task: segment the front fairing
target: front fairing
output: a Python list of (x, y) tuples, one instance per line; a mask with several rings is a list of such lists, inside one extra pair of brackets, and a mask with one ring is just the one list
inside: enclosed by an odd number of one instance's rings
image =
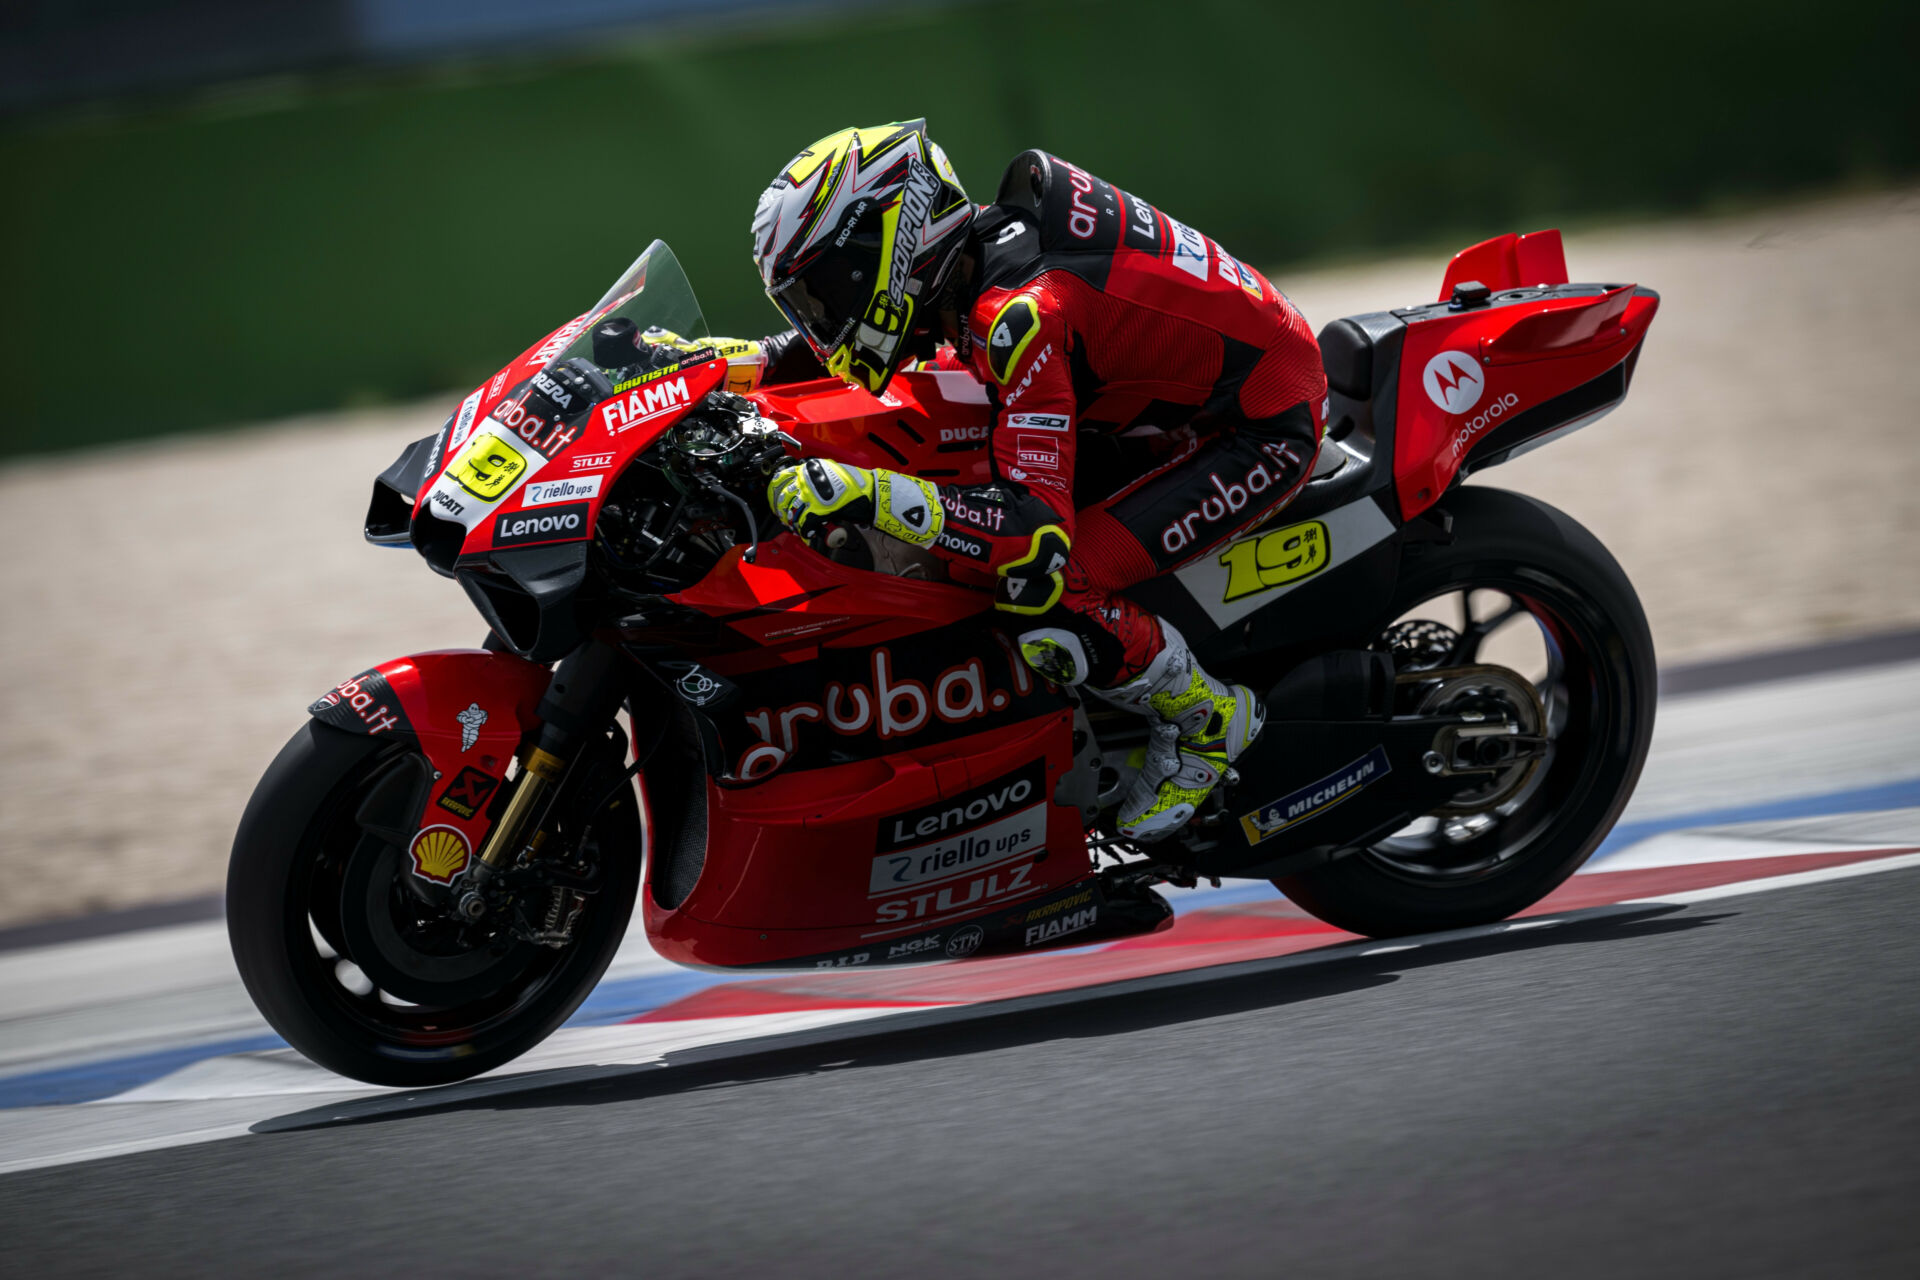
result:
[[(537, 343), (464, 398), (435, 435), (414, 443), (376, 482), (365, 529), (370, 542), (415, 548), (437, 572), (459, 579), (496, 634), (525, 656), (556, 655), (580, 639), (572, 598), (586, 580), (587, 554), (603, 504), (618, 478), (684, 414), (725, 383), (726, 363), (705, 343), (706, 325), (687, 278), (665, 244), (656, 240), (593, 306)], [(611, 321), (632, 339), (623, 348), (608, 343), (604, 331)], [(642, 333), (680, 340), (666, 345), (641, 340)]]
[[(636, 363), (600, 364), (608, 355), (595, 351), (594, 330), (608, 321), (627, 321), (636, 330), (661, 329), (690, 340), (706, 337), (706, 325), (691, 287), (670, 248), (656, 240), (592, 307), (535, 345), (465, 399), (431, 445), (412, 507), (410, 541), (440, 571), (485, 562), (497, 552), (536, 546), (550, 547), (588, 540), (603, 497), (613, 478), (683, 412), (721, 384), (726, 366), (708, 347), (678, 352), (670, 348), (628, 347)], [(590, 374), (594, 386), (564, 389), (555, 381), (563, 366)], [(671, 364), (647, 368), (646, 357)]]

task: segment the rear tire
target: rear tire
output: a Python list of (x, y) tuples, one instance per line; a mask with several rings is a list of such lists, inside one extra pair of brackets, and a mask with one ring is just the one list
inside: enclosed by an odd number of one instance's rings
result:
[[(233, 846), (227, 888), (227, 926), (236, 965), (251, 997), (270, 1025), (302, 1054), (334, 1072), (374, 1084), (412, 1088), (466, 1079), (511, 1060), (550, 1035), (592, 991), (624, 938), (638, 885), (642, 840), (632, 789), (601, 814), (591, 841), (602, 851), (601, 889), (588, 899), (571, 942), (560, 950), (509, 940), (493, 948), (412, 950), (406, 933), (410, 899), (395, 880), (408, 865), (405, 855), (360, 828), (355, 817), (362, 799), (396, 768), (412, 767), (406, 745), (348, 733), (311, 721), (297, 732), (261, 778), (243, 816)], [(383, 991), (366, 976), (384, 974), (406, 990), (403, 998)], [(400, 973), (411, 956), (419, 958), (413, 974)]]
[(1543, 502), (1502, 490), (1474, 487), (1459, 490), (1443, 504), (1453, 518), (1454, 540), (1409, 553), (1393, 600), (1393, 618), (1446, 594), (1479, 589), (1502, 592), (1533, 615), (1559, 668), (1560, 689), (1547, 691), (1558, 716), (1552, 751), (1522, 801), (1463, 844), (1412, 855), (1392, 839), (1273, 883), (1294, 902), (1331, 925), (1366, 936), (1385, 937), (1474, 926), (1502, 920), (1536, 903), (1573, 874), (1610, 831), (1635, 787), (1651, 740), (1656, 697), (1656, 664), (1645, 616), (1630, 581), (1601, 543), (1576, 521)]

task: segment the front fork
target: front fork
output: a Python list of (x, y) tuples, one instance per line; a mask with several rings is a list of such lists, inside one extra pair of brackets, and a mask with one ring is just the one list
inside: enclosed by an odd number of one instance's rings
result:
[(535, 853), (543, 840), (555, 788), (579, 753), (613, 718), (620, 704), (623, 690), (620, 668), (625, 659), (617, 648), (598, 641), (590, 641), (559, 662), (537, 712), (542, 726), (524, 760), (506, 809), (489, 833), (455, 906), (459, 915), (476, 922), (500, 905), (497, 890), (502, 873)]

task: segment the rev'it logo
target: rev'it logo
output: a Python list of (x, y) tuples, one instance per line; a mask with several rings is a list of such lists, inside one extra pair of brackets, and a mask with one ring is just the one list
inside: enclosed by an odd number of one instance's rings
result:
[(1423, 385), (1427, 395), (1444, 412), (1451, 415), (1465, 414), (1477, 403), (1485, 387), (1485, 379), (1477, 361), (1467, 354), (1456, 350), (1438, 353), (1426, 365), (1423, 376)]

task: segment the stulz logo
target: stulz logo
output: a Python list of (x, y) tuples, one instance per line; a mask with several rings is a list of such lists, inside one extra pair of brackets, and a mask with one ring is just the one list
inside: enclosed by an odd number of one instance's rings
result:
[(1499, 397), (1477, 416), (1460, 427), (1452, 440), (1452, 454), (1456, 461), (1475, 435), (1519, 405), (1519, 399), (1516, 394), (1509, 392)]
[(599, 409), (603, 425), (610, 434), (617, 434), (666, 413), (686, 407), (691, 401), (685, 377), (681, 376), (655, 384), (636, 388), (623, 397), (608, 401)]
[(612, 452), (575, 455), (573, 459), (571, 469), (576, 472), (583, 471), (590, 471), (608, 466), (613, 462), (615, 456)]
[(539, 481), (529, 482), (524, 488), (522, 498), (525, 506), (547, 505), (572, 499), (587, 499), (598, 495), (601, 483), (601, 476), (591, 476), (577, 479), (565, 479), (543, 482)]
[(1467, 354), (1457, 350), (1448, 350), (1435, 355), (1426, 365), (1422, 381), (1427, 395), (1443, 412), (1453, 415), (1465, 414), (1477, 403), (1485, 387), (1484, 376), (1477, 361)]
[(588, 505), (582, 502), (554, 508), (551, 512), (508, 512), (496, 517), (493, 544), (500, 547), (579, 539), (587, 534)]
[(1059, 470), (1061, 458), (1058, 442), (1046, 436), (1016, 436), (1016, 453), (1019, 466), (1051, 471)]
[(996, 901), (1035, 887), (1029, 881), (1035, 865), (1031, 862), (1015, 867), (997, 870), (984, 876), (884, 902), (877, 908), (876, 921), (883, 924), (936, 919)]

